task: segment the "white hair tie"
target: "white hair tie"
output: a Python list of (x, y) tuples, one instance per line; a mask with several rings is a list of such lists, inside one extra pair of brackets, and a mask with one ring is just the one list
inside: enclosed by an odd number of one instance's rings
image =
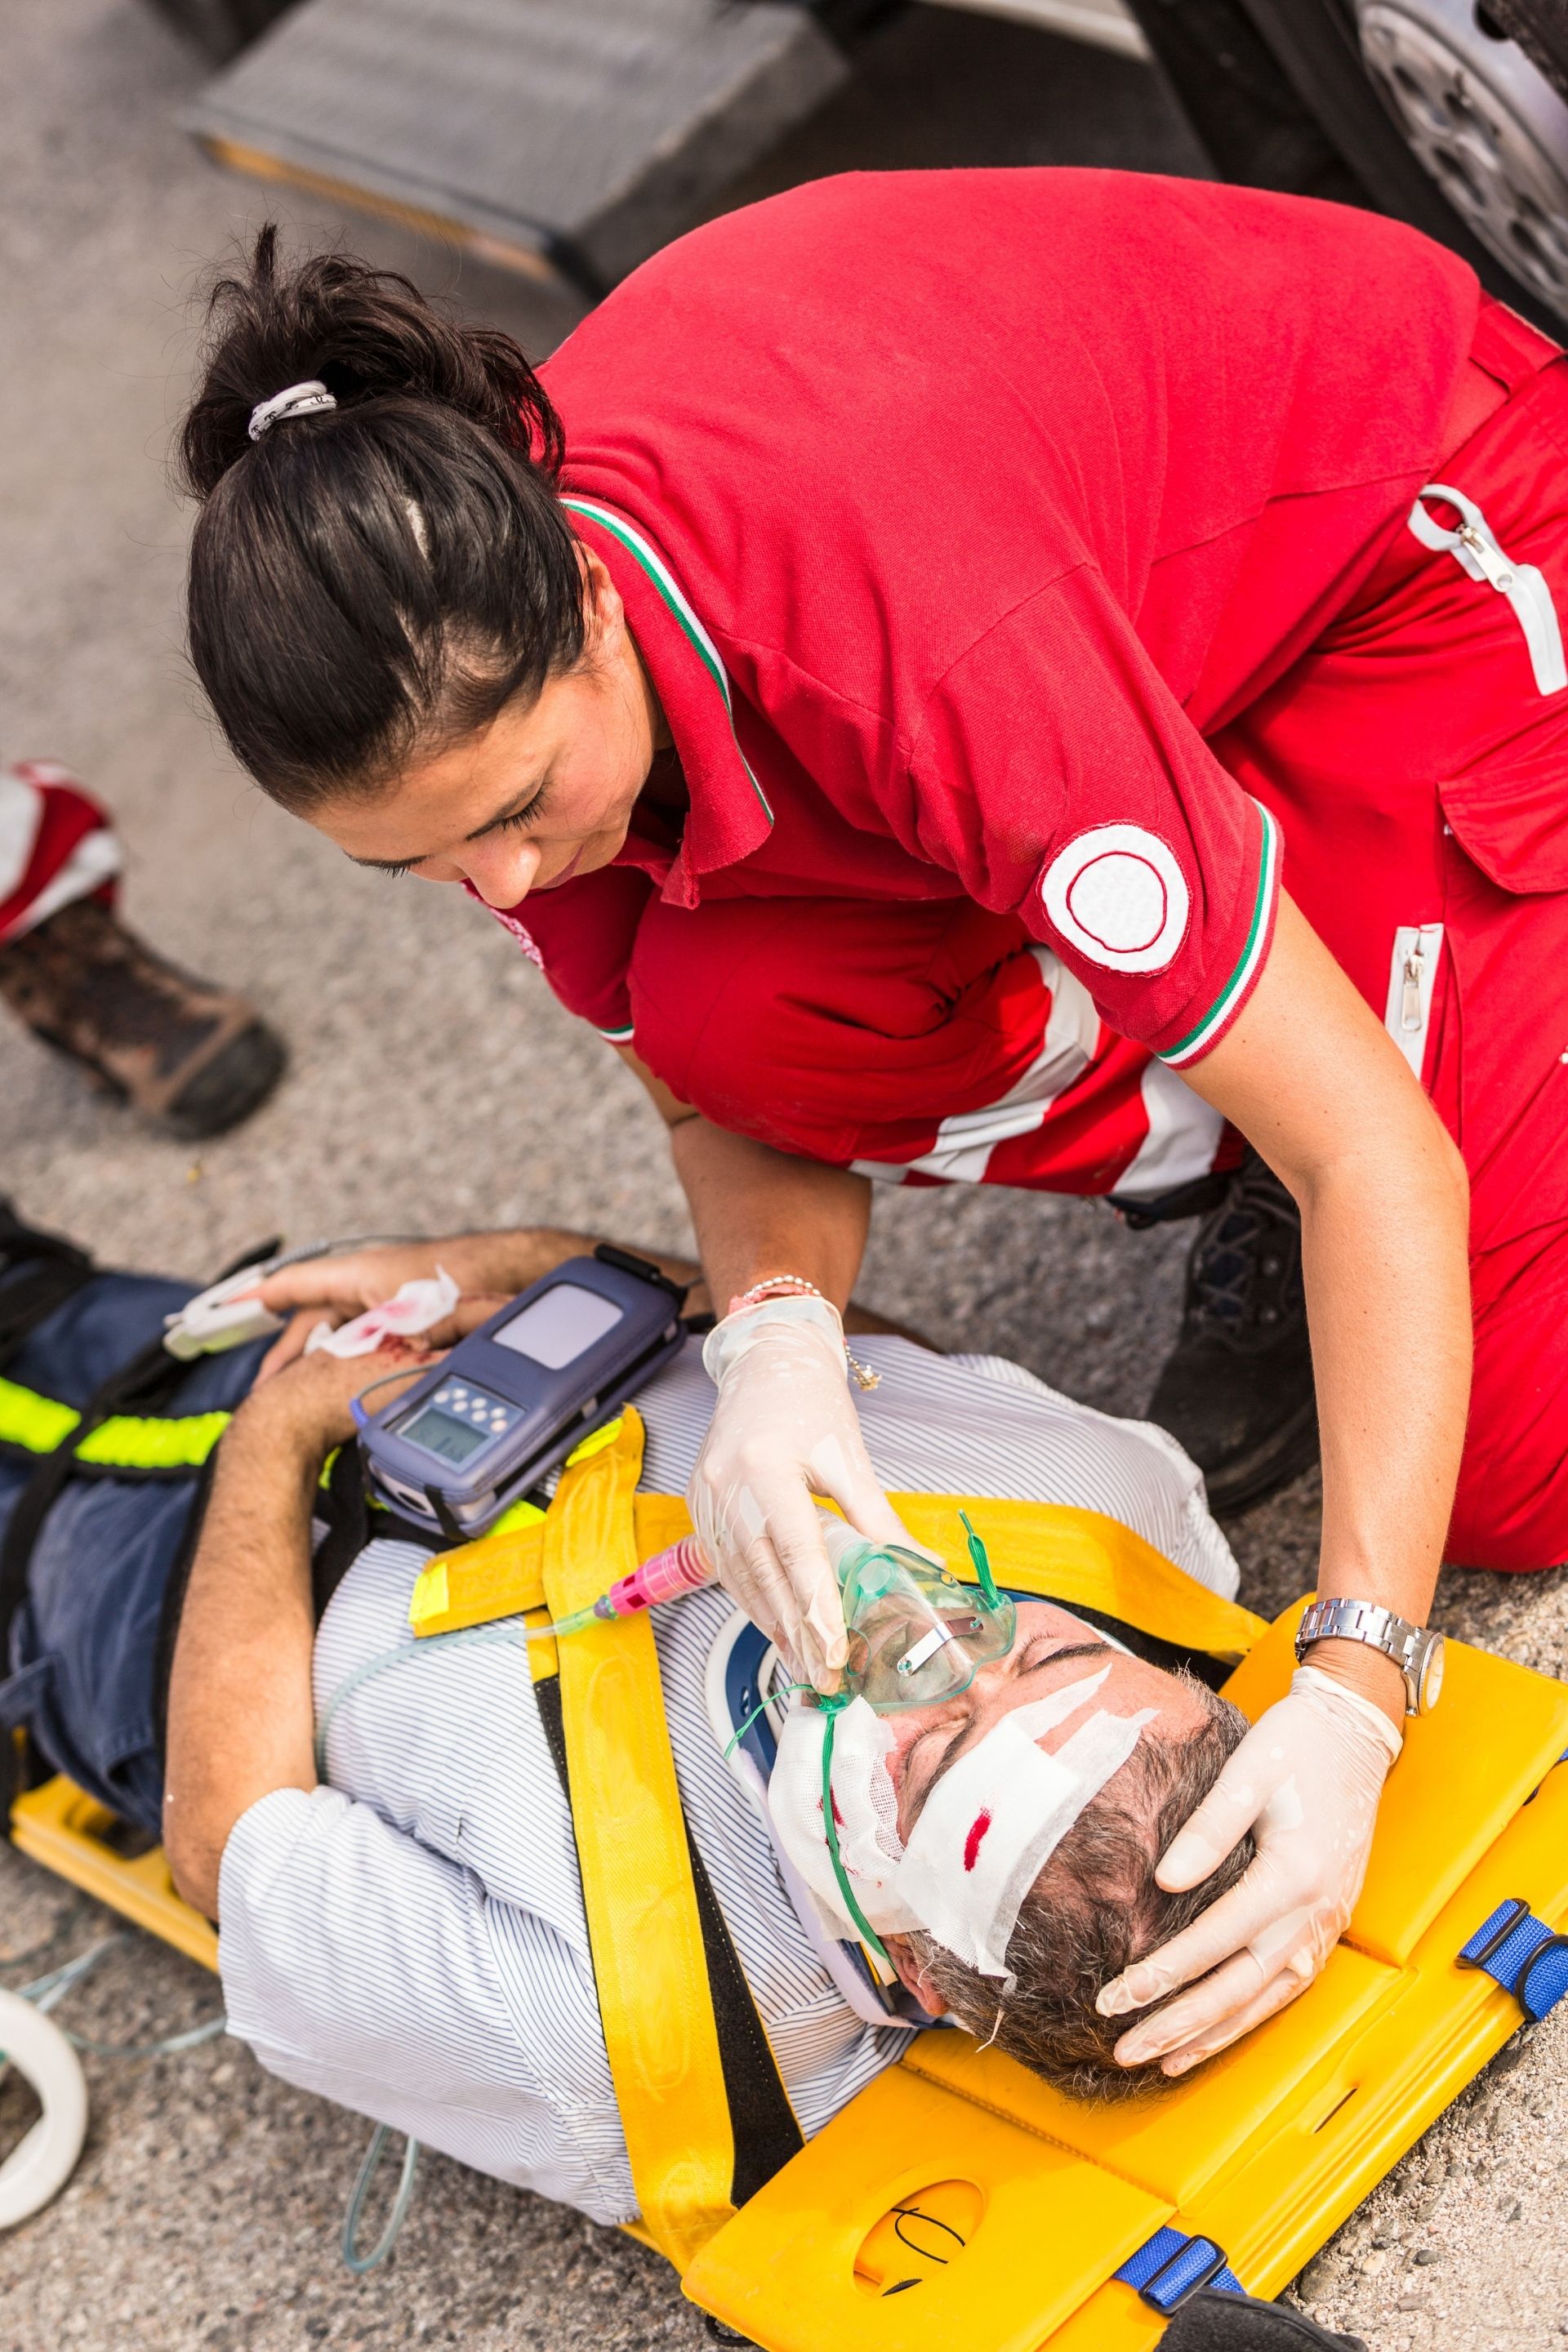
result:
[(319, 380), (309, 380), (295, 384), (254, 407), (249, 420), (248, 436), (252, 442), (258, 442), (272, 425), (301, 415), (336, 409), (336, 399)]

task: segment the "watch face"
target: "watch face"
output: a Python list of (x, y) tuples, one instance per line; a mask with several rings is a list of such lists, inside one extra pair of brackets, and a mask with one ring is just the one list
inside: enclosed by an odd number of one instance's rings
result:
[(1418, 1691), (1419, 1712), (1426, 1713), (1435, 1706), (1441, 1694), (1445, 1666), (1445, 1646), (1443, 1637), (1439, 1634), (1434, 1638), (1421, 1669)]

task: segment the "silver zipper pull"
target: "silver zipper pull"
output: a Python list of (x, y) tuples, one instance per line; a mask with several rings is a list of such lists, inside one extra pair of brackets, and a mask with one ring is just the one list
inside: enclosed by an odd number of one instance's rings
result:
[(1465, 520), (1457, 533), (1458, 539), (1469, 551), (1478, 568), (1495, 590), (1506, 594), (1515, 586), (1515, 569), (1500, 548), (1482, 534), (1473, 522)]
[[(1447, 484), (1430, 483), (1415, 497), (1406, 525), (1422, 545), (1435, 551), (1448, 551), (1470, 579), (1485, 583), (1507, 599), (1524, 635), (1537, 690), (1544, 697), (1568, 690), (1568, 662), (1551, 585), (1538, 566), (1509, 559), (1479, 508), (1462, 491)], [(1437, 522), (1426, 508), (1426, 499), (1440, 500), (1460, 514), (1459, 527), (1452, 531)]]
[(1419, 1031), (1422, 1025), (1421, 987), (1425, 961), (1424, 951), (1418, 939), (1407, 951), (1404, 961), (1401, 1008), (1401, 1029), (1408, 1034)]

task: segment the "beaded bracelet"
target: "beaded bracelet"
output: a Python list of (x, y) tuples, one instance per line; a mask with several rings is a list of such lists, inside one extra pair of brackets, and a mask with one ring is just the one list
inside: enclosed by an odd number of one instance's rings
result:
[(820, 1297), (824, 1296), (819, 1287), (806, 1278), (793, 1274), (779, 1274), (758, 1281), (746, 1291), (730, 1299), (728, 1312), (733, 1313), (746, 1307), (757, 1304), (773, 1295), (801, 1295)]
[[(826, 1301), (821, 1289), (807, 1278), (789, 1274), (780, 1274), (759, 1281), (743, 1293), (731, 1298), (727, 1312), (731, 1315), (777, 1296), (808, 1297)], [(880, 1375), (853, 1354), (846, 1339), (843, 1343), (847, 1368), (857, 1386), (864, 1392), (879, 1386)]]

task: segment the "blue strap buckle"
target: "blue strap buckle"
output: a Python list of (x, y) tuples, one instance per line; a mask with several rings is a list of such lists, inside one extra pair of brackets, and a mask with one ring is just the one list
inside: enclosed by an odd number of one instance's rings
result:
[(1483, 1969), (1515, 1998), (1530, 2021), (1539, 2023), (1568, 1991), (1568, 1937), (1556, 1932), (1532, 1915), (1524, 1898), (1510, 1898), (1494, 1909), (1457, 1955), (1458, 1966)]
[(1212, 2239), (1203, 2235), (1190, 2236), (1173, 2228), (1163, 2225), (1113, 2273), (1117, 2279), (1133, 2287), (1141, 2298), (1163, 2317), (1172, 2315), (1201, 2290), (1211, 2285), (1237, 2295), (1246, 2293), (1229, 2266), (1226, 2251)]

